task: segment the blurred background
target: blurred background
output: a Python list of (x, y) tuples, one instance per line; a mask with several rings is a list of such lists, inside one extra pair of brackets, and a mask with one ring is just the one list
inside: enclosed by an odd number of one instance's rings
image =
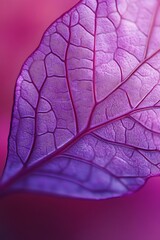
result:
[[(34, 194), (16, 194), (8, 196), (0, 200), (0, 240), (28, 240), (32, 239), (45, 240), (160, 240), (160, 178), (154, 178), (149, 180), (145, 186), (138, 192), (130, 196), (110, 200), (96, 201), (77, 200), (65, 198), (60, 198)], [(7, 141), (9, 130), (13, 100), (13, 95), (15, 83), (21, 67), (26, 58), (38, 45), (45, 29), (58, 17), (79, 1), (76, 0), (0, 0), (0, 171), (2, 172), (6, 157), (7, 149)]]

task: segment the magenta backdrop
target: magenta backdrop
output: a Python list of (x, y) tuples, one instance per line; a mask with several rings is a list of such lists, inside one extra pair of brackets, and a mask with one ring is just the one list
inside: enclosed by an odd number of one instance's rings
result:
[[(148, 181), (144, 188), (131, 196), (109, 200), (101, 201), (86, 201), (60, 198), (31, 194), (17, 194), (0, 199), (0, 240), (30, 240), (34, 239), (43, 240), (136, 240), (160, 240), (160, 178), (155, 178)], [(0, 0), (0, 133), (0, 166), (1, 172), (4, 165), (7, 150), (7, 142), (13, 98), (13, 92), (16, 79), (22, 65), (27, 56), (35, 49), (39, 42), (42, 34), (49, 24), (78, 1), (76, 0), (47, 0), (43, 1), (39, 0)]]

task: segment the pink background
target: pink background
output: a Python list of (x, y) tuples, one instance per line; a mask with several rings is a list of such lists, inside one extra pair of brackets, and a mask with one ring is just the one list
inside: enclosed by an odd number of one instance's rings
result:
[[(0, 239), (5, 240), (37, 239), (56, 240), (144, 240), (160, 240), (160, 178), (153, 178), (148, 181), (144, 188), (131, 196), (109, 200), (101, 201), (86, 201), (52, 197), (32, 194), (17, 194), (0, 199)], [(77, 2), (77, 0), (47, 0), (43, 1), (39, 0), (0, 0), (0, 133), (0, 166), (1, 172), (4, 165), (7, 149), (7, 142), (13, 98), (14, 85), (22, 64), (27, 57), (37, 46), (44, 31), (50, 23)]]

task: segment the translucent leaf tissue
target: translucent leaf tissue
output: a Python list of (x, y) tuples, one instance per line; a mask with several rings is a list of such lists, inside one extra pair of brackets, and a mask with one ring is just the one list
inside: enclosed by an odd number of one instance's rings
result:
[(160, 4), (158, 0), (83, 0), (62, 16), (47, 29), (38, 48), (25, 62), (18, 78), (16, 86), (11, 128), (9, 139), (9, 150), (5, 168), (0, 184), (0, 196), (19, 191), (30, 191), (60, 195), (64, 196), (94, 199), (105, 199), (129, 194), (139, 189), (150, 176), (160, 175), (160, 28)]

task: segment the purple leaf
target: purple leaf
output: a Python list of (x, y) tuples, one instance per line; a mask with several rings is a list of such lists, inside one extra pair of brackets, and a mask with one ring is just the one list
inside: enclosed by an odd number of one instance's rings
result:
[(154, 176), (160, 173), (160, 83), (160, 40), (159, 36), (160, 26), (160, 13), (159, 2), (155, 0), (146, 1), (142, 0), (132, 0), (128, 1), (122, 0), (83, 0), (72, 9), (56, 21), (45, 33), (39, 47), (28, 59), (23, 66), (22, 70), (17, 82), (11, 132), (9, 140), (9, 150), (7, 162), (0, 188), (2, 193), (6, 192), (26, 190), (84, 198), (98, 199), (115, 197), (131, 193), (139, 189), (150, 176)]

